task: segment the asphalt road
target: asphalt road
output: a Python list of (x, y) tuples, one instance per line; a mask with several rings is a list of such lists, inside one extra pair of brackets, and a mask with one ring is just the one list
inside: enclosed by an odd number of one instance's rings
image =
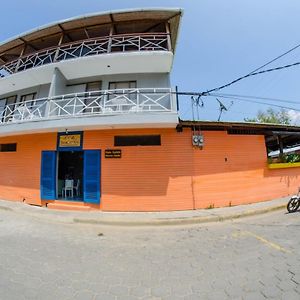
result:
[(228, 222), (188, 226), (128, 228), (75, 224), (69, 225), (35, 219), (11, 212), (0, 210), (0, 299), (57, 299), (173, 299), (286, 299), (291, 300), (300, 298), (300, 213), (288, 214), (284, 211)]

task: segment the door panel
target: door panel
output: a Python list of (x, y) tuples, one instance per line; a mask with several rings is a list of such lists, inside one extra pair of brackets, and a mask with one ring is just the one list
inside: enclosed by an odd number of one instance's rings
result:
[(100, 160), (101, 154), (100, 150), (84, 150), (84, 164), (83, 187), (83, 198), (84, 202), (98, 204), (100, 203), (100, 193), (101, 195), (100, 186), (100, 176), (101, 162)]
[(57, 156), (56, 151), (42, 151), (41, 172), (40, 188), (41, 192), (41, 199), (44, 200), (52, 200), (56, 199), (56, 158)]

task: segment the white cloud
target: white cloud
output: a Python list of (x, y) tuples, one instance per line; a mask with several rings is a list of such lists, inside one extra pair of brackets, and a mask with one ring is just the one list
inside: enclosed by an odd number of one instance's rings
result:
[(288, 109), (288, 113), (291, 119), (291, 123), (293, 124), (300, 125), (300, 113), (299, 111), (289, 110)]

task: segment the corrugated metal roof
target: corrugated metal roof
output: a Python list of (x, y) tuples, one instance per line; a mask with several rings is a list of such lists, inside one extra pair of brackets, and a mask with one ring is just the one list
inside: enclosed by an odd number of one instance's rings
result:
[(300, 131), (300, 126), (291, 125), (279, 124), (265, 123), (243, 122), (233, 122), (203, 121), (181, 120), (180, 120), (179, 124), (184, 127), (188, 127), (197, 126), (210, 128), (208, 127), (214, 127), (222, 129), (234, 128), (255, 129), (267, 130), (272, 131), (279, 131), (277, 130), (286, 131)]
[[(288, 147), (290, 148), (285, 148), (283, 149), (283, 153), (286, 154), (292, 153), (300, 150), (300, 145), (296, 145), (298, 146)], [(268, 153), (268, 156), (271, 157), (278, 157), (280, 153), (280, 151), (278, 150), (274, 150), (276, 151), (272, 151)]]

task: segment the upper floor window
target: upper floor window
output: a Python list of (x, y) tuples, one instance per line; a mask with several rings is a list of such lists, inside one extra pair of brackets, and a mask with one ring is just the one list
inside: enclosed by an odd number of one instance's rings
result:
[[(23, 106), (26, 106), (28, 110), (29, 109), (32, 109), (34, 105), (34, 100), (36, 97), (36, 93), (29, 93), (31, 94), (26, 94), (21, 96), (20, 100), (20, 104), (17, 104), (17, 113), (21, 115), (25, 113), (26, 112), (26, 108)], [(26, 103), (25, 105), (21, 104), (25, 102)]]
[(21, 102), (23, 102), (33, 100), (36, 98), (36, 93), (29, 93), (31, 94), (26, 94), (21, 96), (20, 101)]
[(100, 100), (101, 100), (99, 96), (100, 96), (101, 92), (100, 91), (102, 87), (102, 82), (100, 81), (95, 81), (97, 82), (92, 82), (86, 83), (86, 92), (89, 93), (85, 98), (84, 101), (86, 107), (84, 110), (85, 113), (90, 112), (88, 113), (93, 113), (101, 111), (100, 110), (100, 104), (101, 106)]
[(112, 89), (133, 89), (137, 87), (137, 82), (135, 81), (121, 81), (117, 82), (111, 82), (109, 83), (109, 87), (110, 91)]
[[(137, 88), (137, 82), (135, 81), (120, 81), (118, 82), (110, 82), (109, 85), (109, 90), (122, 90), (124, 91), (119, 91), (115, 94), (113, 93), (112, 92), (108, 99), (114, 99), (117, 95), (117, 99), (113, 100), (115, 104), (123, 105), (123, 109), (125, 108), (127, 103), (127, 99), (133, 100), (133, 102), (136, 98), (136, 93), (131, 91), (126, 91), (128, 90)], [(124, 99), (119, 95), (120, 93), (124, 95)], [(119, 109), (121, 108), (120, 106)]]
[(8, 121), (11, 117), (15, 109), (15, 104), (17, 99), (17, 95), (14, 95), (12, 96), (0, 99), (0, 119), (4, 122)]
[(86, 84), (86, 92), (89, 92), (100, 91), (102, 87), (102, 83), (101, 81), (97, 81), (95, 82), (90, 82)]

